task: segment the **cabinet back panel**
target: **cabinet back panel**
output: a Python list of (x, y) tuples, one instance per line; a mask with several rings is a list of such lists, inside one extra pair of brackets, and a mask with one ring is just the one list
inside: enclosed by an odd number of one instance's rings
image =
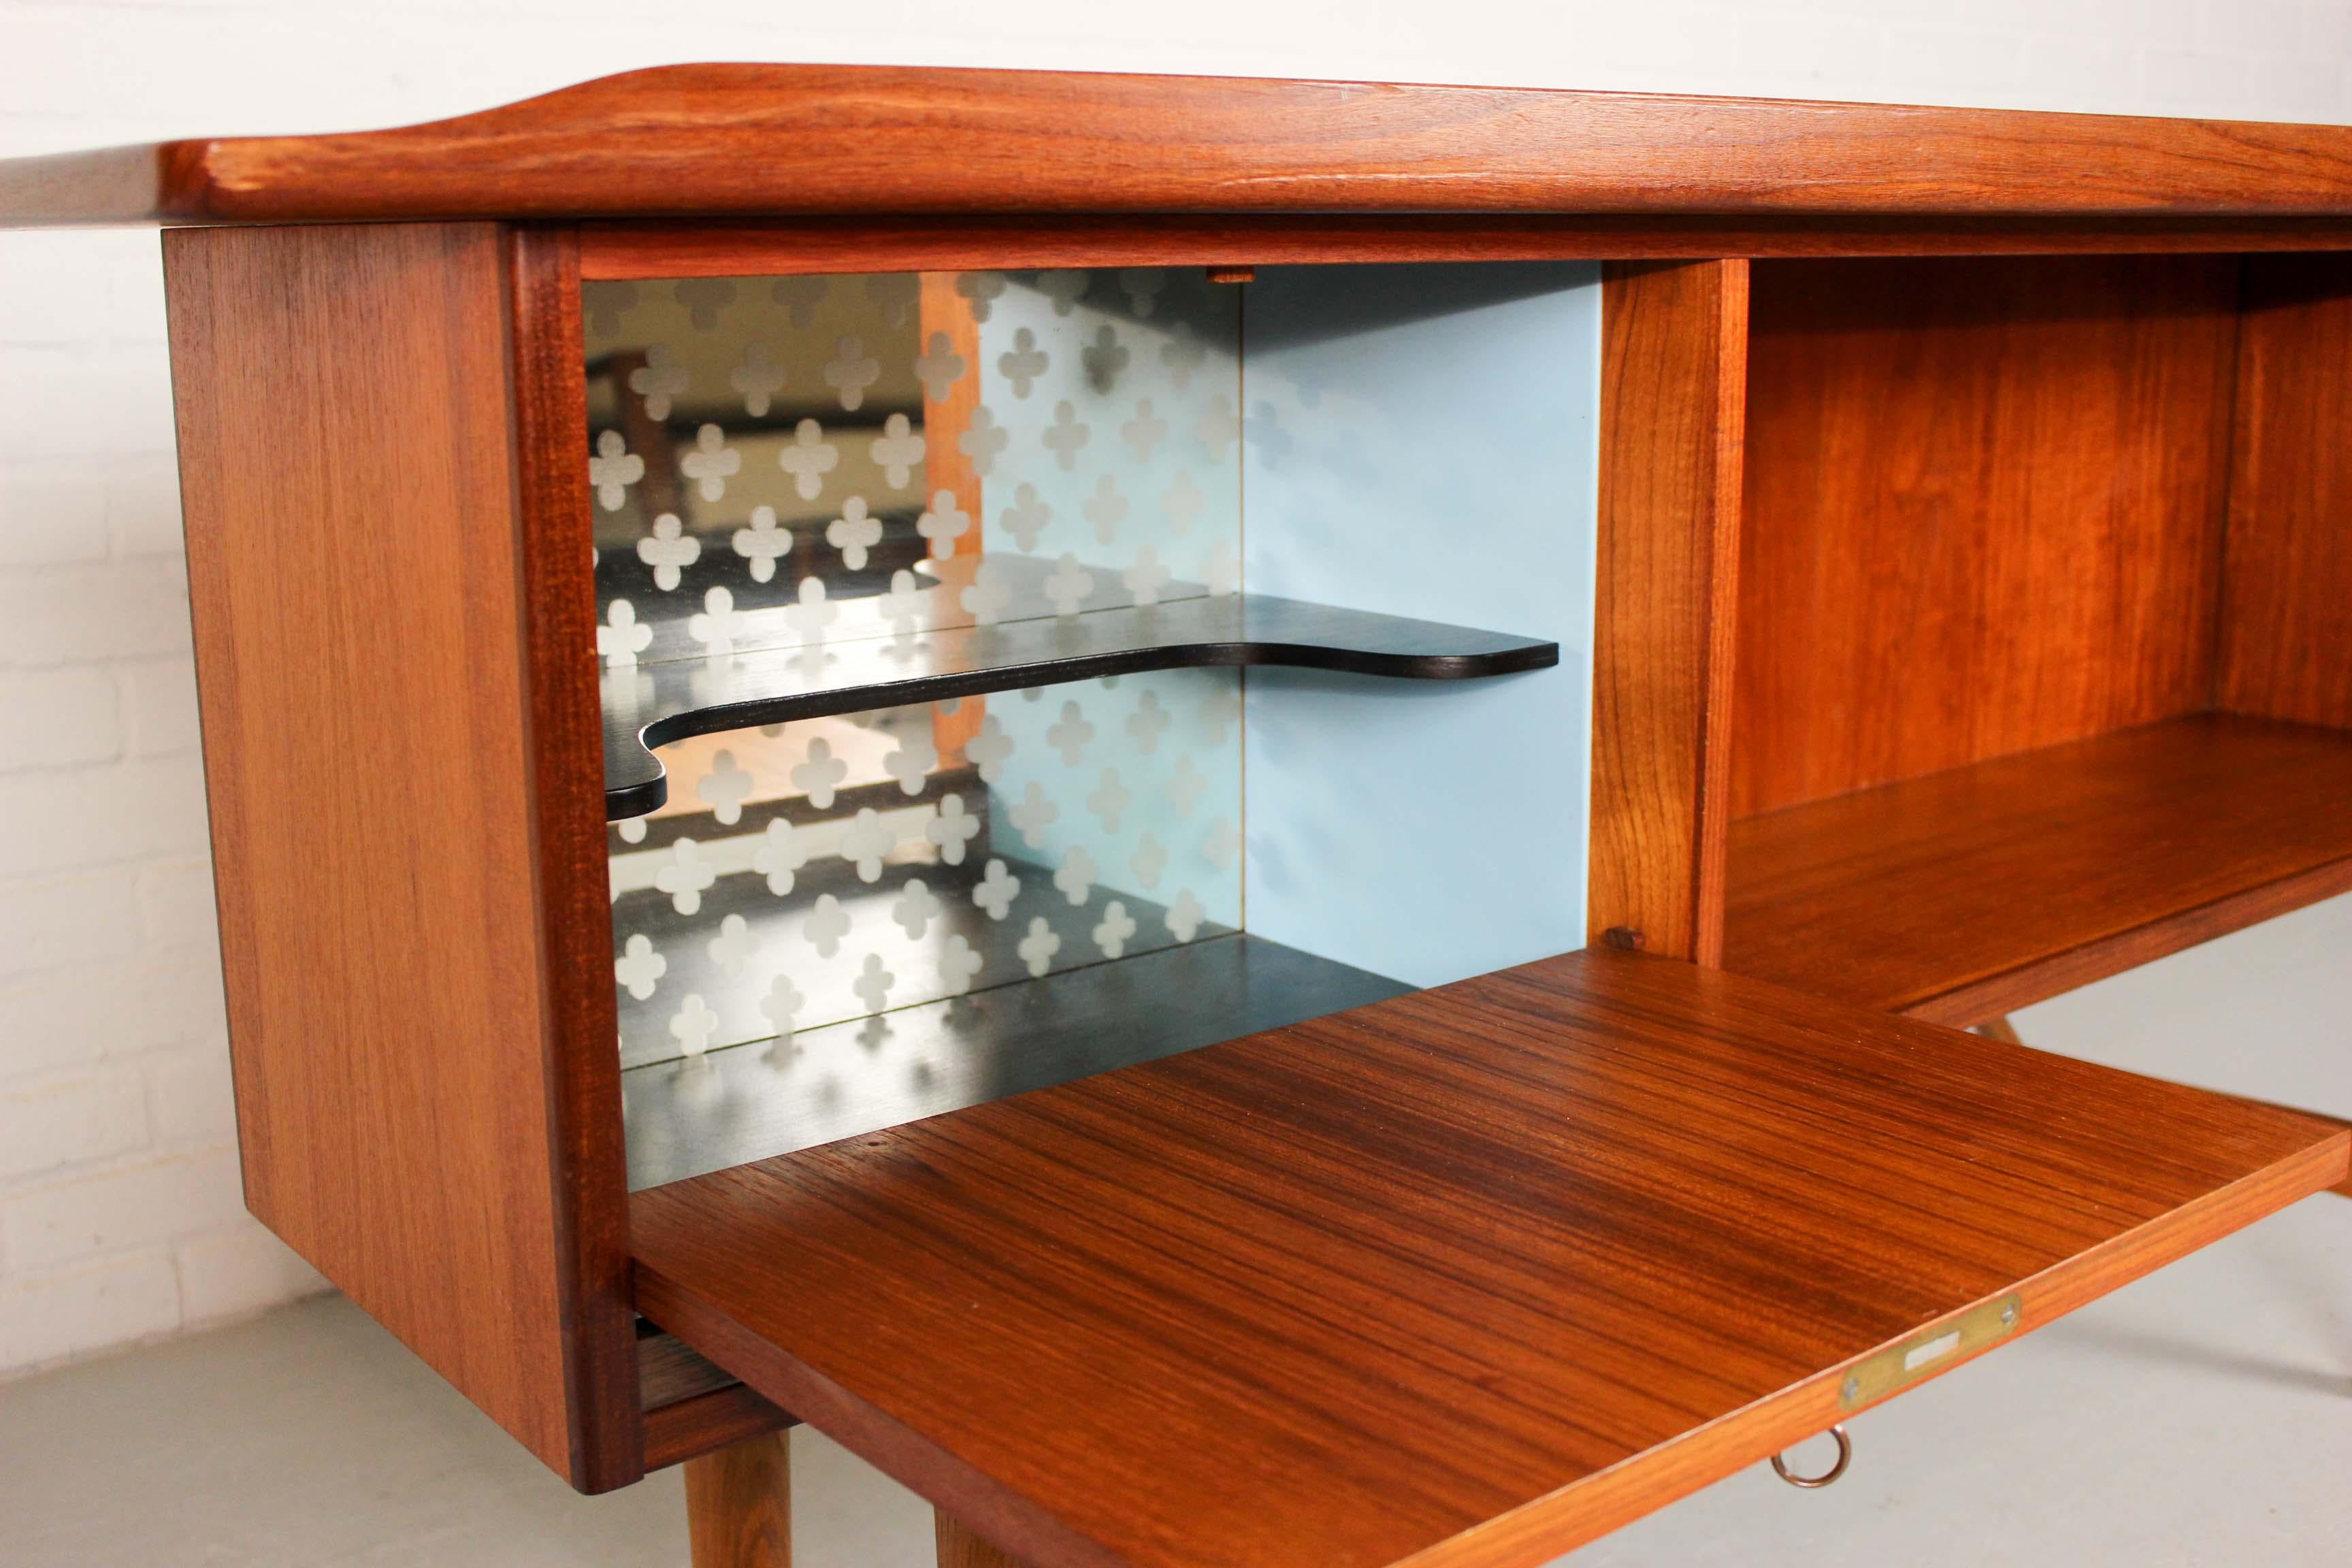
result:
[(1755, 267), (1734, 738), (1733, 815), (1752, 814), (2202, 709), (2210, 702), (2236, 345), (2237, 259), (2220, 256), (1764, 262)]
[(1246, 679), (1247, 926), (1254, 933), (1418, 985), (1435, 985), (1581, 945), (1585, 924), (1592, 584), (1601, 321), (1599, 268), (1575, 262), (1508, 265), (1262, 268), (1247, 294), (1244, 372), (1248, 422), (1244, 532), (1244, 581), (1250, 591), (1558, 640), (1559, 666), (1491, 679), (1433, 684), (1297, 669), (1253, 669)]
[(2346, 438), (2352, 426), (2352, 256), (2248, 258), (2238, 390), (2238, 424), (2222, 613), (2219, 703), (2235, 710), (2336, 727), (2352, 727), (2352, 447)]

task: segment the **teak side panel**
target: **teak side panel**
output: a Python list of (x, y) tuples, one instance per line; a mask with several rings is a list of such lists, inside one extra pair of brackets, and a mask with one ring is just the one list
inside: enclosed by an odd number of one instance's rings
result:
[(2226, 709), (2324, 725), (2352, 728), (2352, 258), (2334, 255), (2301, 259), (2253, 258), (2247, 260), (2238, 390), (2235, 460), (2226, 557), (2218, 701)]
[(1733, 816), (1745, 816), (2202, 709), (2210, 701), (2236, 348), (2237, 261), (2223, 257), (1760, 263), (1756, 268), (1734, 731)]
[(1729, 968), (1827, 997), (1958, 1026), (1975, 1024), (2352, 888), (2352, 733), (2228, 714), (2198, 714), (1746, 818), (1732, 825), (1725, 962)]
[[(1675, 963), (1596, 949), (1533, 964), (635, 1194), (633, 1225), (645, 1307), (675, 1332), (1035, 1568), (1258, 1568), (1272, 1563), (1529, 1568), (1843, 1417), (1843, 1373), (2014, 1292), (2022, 1332), (2346, 1174), (2347, 1132), (2304, 1118)], [(1931, 1364), (1939, 1373), (1989, 1345), (1980, 1341)], [(1855, 1394), (1859, 1408), (1920, 1380)]]
[(552, 1023), (532, 857), (533, 809), (507, 315), (507, 256), (497, 228), (480, 226), (186, 230), (165, 236), (165, 257), (188, 554), (246, 1198), (254, 1214), (548, 1464), (572, 1475), (555, 1127), (548, 1086)]
[(2352, 130), (2335, 127), (1455, 86), (824, 65), (700, 64), (637, 70), (438, 123), (352, 134), (190, 140), (0, 163), (0, 222), (287, 222), (374, 219), (728, 216), (924, 213), (1432, 212), (2204, 216), (2352, 215)]
[(1603, 344), (1595, 626), (1588, 925), (1594, 937), (1712, 965), (1719, 960), (1728, 724), (1741, 492), (1748, 270), (1744, 259), (1689, 263), (1614, 263), (1603, 268)]
[(612, 970), (611, 900), (603, 801), (604, 765), (590, 500), (582, 462), (588, 440), (576, 236), (562, 230), (522, 229), (507, 234), (510, 278), (521, 604), (532, 763), (533, 871), (543, 921), (546, 994), (551, 1028), (546, 1089), (557, 1137), (556, 1198), (575, 1486), (597, 1492), (639, 1479), (648, 1440), (641, 1428), (634, 1313), (629, 1301), (625, 1150)]

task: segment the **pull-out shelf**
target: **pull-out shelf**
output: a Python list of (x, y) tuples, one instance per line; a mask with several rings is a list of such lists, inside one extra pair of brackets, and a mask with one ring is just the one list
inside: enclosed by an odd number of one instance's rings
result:
[(2346, 1174), (2348, 1134), (2306, 1119), (1664, 960), (1600, 951), (1572, 954), (642, 1192), (632, 1200), (640, 1308), (685, 1342), (1038, 1568), (1537, 1563), (2063, 1313)]

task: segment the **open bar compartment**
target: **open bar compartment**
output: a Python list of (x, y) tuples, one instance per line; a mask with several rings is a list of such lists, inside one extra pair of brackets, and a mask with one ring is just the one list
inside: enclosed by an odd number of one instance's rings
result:
[[(1231, 796), (1244, 824), (1232, 927), (1117, 956), (1082, 944), (1097, 907), (1059, 910), (1082, 965), (628, 1074), (638, 1302), (656, 1322), (1037, 1567), (1339, 1561), (1532, 1564), (2024, 1331), (2343, 1173), (2340, 1129), (1654, 957), (1579, 948), (1585, 934), (1591, 626), (1580, 584), (1592, 581), (1603, 343), (1599, 269), (1576, 266), (1261, 268), (1242, 307), (1237, 528), (1245, 591), (1558, 639), (1560, 667), (1493, 680), (1413, 683), (1329, 670), (1171, 671), (1239, 695)], [(1086, 765), (1145, 775), (1133, 731), (1087, 716), (1143, 700), (1129, 677), (986, 699), (989, 721), (1024, 722), (1010, 755), (1067, 770), (1040, 724), (1086, 720)], [(915, 813), (950, 782), (973, 793), (986, 847), (1021, 855), (1024, 889), (1068, 868), (1020, 835), (1015, 812), (1071, 786), (925, 775)], [(1095, 816), (1086, 856), (1105, 896), (1157, 914)], [(902, 752), (943, 717), (919, 707), (862, 721)]]
[[(1268, 269), (1246, 291), (1184, 268), (646, 280), (583, 288), (607, 787), (615, 982), (633, 1186), (651, 1185), (1391, 996), (1581, 942), (1581, 813), (1586, 673), (1559, 652), (1587, 646), (1590, 577), (1598, 269), (1571, 266)], [(1093, 658), (1118, 672), (1043, 686), (1023, 679)], [(1490, 857), (1505, 844), (1530, 852), (1499, 874)], [(950, 679), (969, 694), (908, 701)]]
[[(1050, 1567), (1361, 1559), (1532, 1563), (2346, 1174), (2341, 1129), (2177, 1087), (2154, 1085), (1710, 968), (1722, 955), (1744, 437), (1753, 401), (1759, 469), (1789, 465), (1775, 400), (1815, 395), (1748, 366), (1750, 256), (1952, 258), (1886, 329), (1818, 334), (1865, 399), (1932, 414), (1905, 363), (1948, 365), (1969, 418), (1854, 455), (1871, 468), (1993, 454), (2034, 479), (2022, 505), (2147, 450), (2147, 423), (2108, 416), (2225, 405), (2230, 429), (2213, 702), (2325, 743), (2346, 725), (2342, 256), (2199, 256), (2352, 243), (2342, 130), (1364, 85), (730, 65), (633, 74), (438, 126), (341, 136), (184, 141), (0, 167), (0, 222), (158, 222), (163, 255), (245, 1192), (254, 1213), (525, 1446), (584, 1492), (719, 1448), (785, 1418), (737, 1374), (895, 1471), (957, 1520)], [(741, 725), (823, 723), (933, 766), (866, 777), (897, 829), (948, 821), (1008, 848), (1011, 800), (985, 797), (971, 717), (1028, 710), (1011, 688), (1117, 676), (1224, 679), (1240, 693), (1236, 930), (979, 994), (992, 1004), (1062, 984), (1100, 987), (1103, 1017), (1171, 994), (1139, 983), (1175, 955), (1289, 954), (1433, 988), (992, 1099), (1016, 1080), (975, 1071), (985, 1104), (835, 1137), (840, 1125), (765, 1131), (633, 1195), (628, 1164), (653, 1145), (640, 1100), (624, 1117), (613, 940), (614, 859), (749, 825), (847, 837), (789, 793), (741, 790), (774, 761)], [(1557, 667), (1452, 684), (971, 658), (960, 684), (701, 689), (658, 641), (792, 668), (818, 605), (761, 595), (829, 549), (824, 605), (893, 637), (913, 619), (979, 611), (940, 575), (950, 513), (1003, 521), (1011, 499), (933, 483), (929, 386), (875, 350), (934, 302), (917, 268), (1063, 268), (990, 302), (1127, 348), (1179, 298), (1178, 267), (1256, 261), (1234, 303), (1232, 437), (1241, 599), (1209, 593), (1219, 574), (1171, 551), (1126, 558), (1087, 531), (1103, 476), (1058, 461), (1035, 496), (1083, 529), (1034, 569), (1097, 578), (1071, 619), (1106, 626), (1273, 596), (1559, 645)], [(792, 311), (785, 273), (887, 273), (803, 365), (685, 335), (751, 307)], [(2109, 712), (2073, 737), (1969, 731), (1991, 749), (1855, 779), (1748, 825), (2137, 734)], [(2296, 897), (2331, 859), (2064, 951), (2105, 962)], [(1120, 1248), (1063, 1233), (943, 1254), (944, 1276), (893, 1278), (931, 1225), (1019, 1212), (1125, 1230)], [(679, 1123), (730, 1137), (774, 1055), (695, 1033), (704, 1048)], [(1830, 870), (1877, 891), (1872, 928), (1933, 927), (1939, 899), (1865, 834)], [(643, 711), (644, 735), (701, 743), (673, 802), (639, 776), (614, 810), (603, 743)], [(1937, 601), (1904, 586), (1968, 531), (1891, 531), (1894, 591), (1829, 595), (1817, 624), (1883, 603), (1931, 625)], [(808, 399), (866, 508), (796, 511)], [(705, 480), (791, 482), (770, 521), (703, 510)], [(605, 318), (623, 280), (676, 339), (667, 365)], [(966, 650), (1055, 617), (918, 626), (909, 640)], [(1265, 1420), (1186, 1402), (1278, 1370)], [(2001, 806), (1979, 819), (2025, 847), (2027, 871), (2064, 837)], [(1881, 663), (1933, 690), (1924, 665), (1970, 651), (1887, 637)], [(1049, 1121), (1093, 1129), (1085, 1159), (1024, 1163)], [(1124, 1325), (1079, 1357), (1055, 1300)], [(1985, 603), (2033, 610), (2053, 577), (2046, 561)], [(2085, 558), (2137, 563), (2166, 584), (2172, 539)], [(1151, 657), (1276, 642), (1255, 622)], [(898, 496), (890, 470), (919, 434), (927, 488)], [(2126, 250), (2171, 258), (2078, 263), (1985, 258)], [(680, 580), (599, 594), (597, 578), (665, 567)], [(2333, 783), (2311, 789), (2308, 837), (2330, 832)], [(2210, 464), (2211, 427), (2155, 421)], [(1113, 1430), (1027, 1416), (1047, 1397)], [(2069, 352), (2126, 390), (2055, 373)], [(640, 1304), (691, 1343), (639, 1336)], [(727, 1167), (725, 1161), (820, 1135), (835, 1141)]]
[(2352, 888), (2352, 559), (2340, 511), (2352, 386), (2352, 270), (2342, 257), (2188, 256), (1759, 261), (1754, 268), (1725, 946), (1727, 965), (1820, 994), (1971, 1026), (2116, 971)]

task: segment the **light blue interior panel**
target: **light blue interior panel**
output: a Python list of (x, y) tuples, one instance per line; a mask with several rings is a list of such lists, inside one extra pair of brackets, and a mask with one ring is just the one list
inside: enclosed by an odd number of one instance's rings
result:
[(1250, 591), (1558, 640), (1563, 654), (1558, 668), (1462, 683), (1386, 680), (1286, 670), (1250, 670), (1245, 684), (1246, 925), (1254, 933), (1419, 985), (1432, 985), (1580, 946), (1584, 942), (1601, 325), (1597, 264), (1262, 268), (1247, 291), (1244, 344), (1244, 584)]

